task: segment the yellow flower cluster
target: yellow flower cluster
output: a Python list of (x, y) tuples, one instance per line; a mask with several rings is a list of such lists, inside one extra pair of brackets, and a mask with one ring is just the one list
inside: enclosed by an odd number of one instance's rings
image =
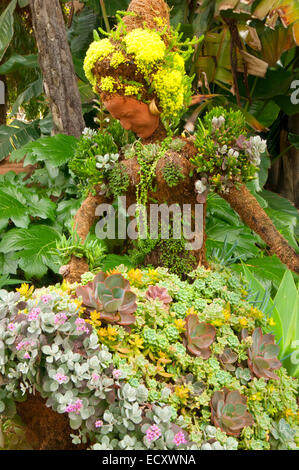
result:
[(132, 269), (128, 271), (127, 275), (128, 281), (129, 279), (130, 283), (137, 287), (143, 284), (142, 275), (142, 273), (140, 269)]
[(146, 76), (148, 76), (154, 65), (163, 60), (165, 54), (166, 48), (165, 44), (157, 32), (140, 28), (137, 28), (127, 34), (124, 39), (127, 53), (135, 55), (135, 62), (138, 69)]
[(16, 291), (20, 293), (20, 295), (26, 298), (27, 299), (31, 296), (34, 290), (34, 286), (29, 287), (29, 284), (23, 283), (20, 288), (17, 288)]
[(128, 60), (123, 54), (121, 51), (117, 51), (113, 53), (111, 59), (110, 64), (113, 68), (117, 68), (121, 63), (124, 63), (128, 61)]
[(176, 115), (180, 112), (184, 105), (184, 97), (185, 91), (183, 81), (183, 73), (179, 70), (168, 68), (161, 68), (153, 77), (153, 81), (152, 85), (160, 101), (160, 105), (163, 111), (161, 117), (164, 118), (167, 116), (171, 116)]
[(125, 90), (124, 92), (126, 96), (138, 95), (140, 91), (140, 87), (139, 87), (135, 85), (128, 85), (123, 89)]
[(114, 89), (114, 87), (117, 83), (117, 81), (111, 76), (106, 76), (101, 79), (100, 87), (102, 91), (104, 91), (112, 93)]
[(96, 62), (103, 59), (113, 52), (115, 48), (108, 38), (106, 38), (99, 41), (95, 41), (91, 43), (87, 52), (84, 62), (84, 66), (83, 66), (85, 74), (90, 83), (94, 86), (96, 80), (92, 72)]

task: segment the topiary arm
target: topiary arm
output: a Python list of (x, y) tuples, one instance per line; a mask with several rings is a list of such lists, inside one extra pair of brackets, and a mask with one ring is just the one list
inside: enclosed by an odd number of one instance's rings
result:
[(259, 204), (255, 197), (254, 197), (244, 184), (238, 189), (233, 187), (226, 193), (219, 192), (219, 195), (228, 202), (231, 206), (239, 215), (242, 220), (255, 232), (256, 232), (269, 247), (272, 254), (276, 254), (279, 259), (291, 270), (296, 273), (299, 273), (299, 256), (278, 231), (269, 217)]

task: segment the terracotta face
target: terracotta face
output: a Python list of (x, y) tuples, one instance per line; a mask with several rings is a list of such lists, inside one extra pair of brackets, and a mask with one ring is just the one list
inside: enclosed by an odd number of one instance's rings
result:
[(130, 97), (124, 97), (119, 95), (115, 95), (103, 103), (106, 108), (114, 118), (119, 120), (123, 128), (127, 130), (131, 130), (136, 133), (139, 137), (144, 139), (150, 137), (158, 127), (159, 123), (159, 116), (156, 116), (150, 113), (149, 107), (146, 103), (141, 102), (134, 98)]

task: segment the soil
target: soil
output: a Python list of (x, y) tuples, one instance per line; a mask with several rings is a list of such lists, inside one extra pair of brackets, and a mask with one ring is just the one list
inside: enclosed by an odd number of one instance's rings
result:
[(16, 403), (17, 411), (26, 427), (26, 438), (33, 450), (83, 450), (90, 446), (90, 443), (86, 444), (76, 445), (73, 444), (71, 439), (70, 434), (75, 432), (69, 427), (69, 419), (67, 414), (59, 414), (46, 406), (46, 401), (37, 393), (34, 395), (29, 395), (27, 400), (24, 402)]

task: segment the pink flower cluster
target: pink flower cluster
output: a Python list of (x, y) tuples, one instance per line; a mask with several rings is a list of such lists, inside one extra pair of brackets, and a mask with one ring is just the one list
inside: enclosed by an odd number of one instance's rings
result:
[(89, 330), (84, 319), (82, 318), (77, 318), (75, 322), (76, 326), (77, 326), (76, 330), (79, 332), (89, 332)]
[(100, 377), (98, 374), (94, 373), (92, 375), (92, 379), (93, 381), (97, 381)]
[(40, 308), (33, 308), (29, 314), (28, 315), (28, 319), (29, 321), (36, 320), (38, 317), (40, 313)]
[(67, 376), (60, 373), (57, 373), (55, 377), (55, 378), (60, 384), (65, 383), (67, 382), (68, 378)]
[(153, 441), (157, 440), (161, 435), (161, 431), (159, 427), (157, 425), (153, 425), (147, 430), (146, 435), (146, 437), (150, 442)]
[(63, 325), (67, 320), (67, 316), (65, 312), (61, 312), (57, 314), (56, 314), (54, 319), (54, 323), (59, 325)]
[(34, 342), (26, 341), (21, 341), (17, 344), (16, 348), (18, 351), (24, 348), (24, 347), (33, 346), (34, 344)]
[(10, 323), (8, 324), (8, 328), (10, 331), (14, 331), (15, 327), (16, 327), (14, 323)]
[(78, 399), (77, 400), (74, 404), (70, 404), (66, 406), (65, 411), (66, 412), (70, 413), (73, 412), (76, 414), (79, 414), (81, 409), (83, 405), (82, 400)]
[(52, 299), (52, 296), (50, 295), (42, 295), (41, 298), (42, 302), (46, 304), (47, 303)]
[(98, 428), (102, 426), (103, 426), (103, 421), (101, 420), (97, 420), (95, 423), (95, 427)]
[(174, 437), (173, 442), (177, 445), (175, 446), (179, 446), (181, 444), (186, 444), (187, 442), (184, 435), (183, 431), (181, 431), (177, 433)]
[(112, 373), (114, 379), (119, 379), (122, 374), (122, 371), (118, 369), (114, 369)]

